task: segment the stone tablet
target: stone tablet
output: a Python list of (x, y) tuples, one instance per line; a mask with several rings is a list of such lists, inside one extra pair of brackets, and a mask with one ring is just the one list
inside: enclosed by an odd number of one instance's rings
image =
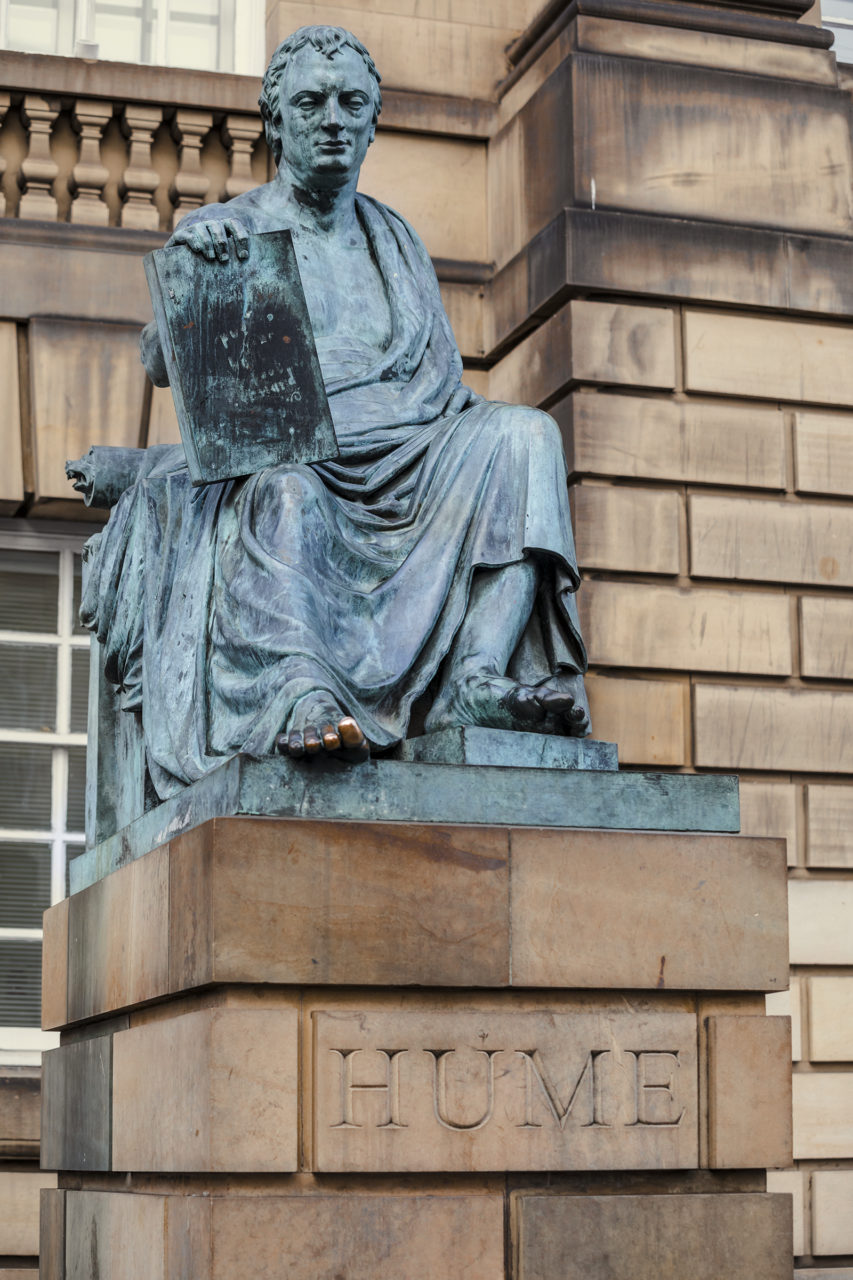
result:
[(285, 230), (249, 236), (249, 259), (210, 262), (197, 257), (183, 244), (156, 251), (145, 258), (146, 274), (192, 483), (196, 485), (252, 474), (275, 464), (316, 462), (338, 456), (337, 444), (290, 232)]

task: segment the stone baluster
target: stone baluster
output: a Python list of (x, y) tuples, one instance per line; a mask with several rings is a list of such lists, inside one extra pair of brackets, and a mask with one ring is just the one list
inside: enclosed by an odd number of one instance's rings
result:
[(174, 138), (180, 146), (179, 167), (170, 189), (170, 197), (175, 207), (174, 222), (178, 221), (185, 213), (202, 205), (208, 192), (211, 178), (203, 172), (201, 161), (201, 151), (203, 140), (212, 127), (212, 113), (193, 110), (177, 109), (172, 128)]
[(21, 114), (22, 124), (29, 129), (29, 145), (27, 155), (22, 162), (18, 180), (22, 193), (19, 208), (19, 217), (42, 220), (56, 220), (58, 207), (52, 188), (58, 173), (58, 166), (51, 155), (50, 140), (52, 127), (59, 113), (59, 102), (28, 94), (24, 99)]
[[(7, 166), (4, 157), (0, 154), (0, 216), (4, 215), (6, 211), (6, 199), (2, 187), (2, 179)], [(0, 92), (0, 126), (1, 128), (10, 104), (10, 94), (6, 92)]]
[(262, 131), (263, 125), (260, 116), (230, 114), (225, 119), (222, 129), (222, 141), (229, 151), (230, 173), (224, 190), (228, 199), (245, 192), (258, 185), (252, 175), (251, 162), (253, 149)]
[(122, 117), (122, 132), (130, 139), (128, 162), (119, 186), (119, 197), (123, 201), (119, 219), (123, 227), (146, 230), (158, 230), (160, 225), (160, 214), (154, 202), (154, 195), (160, 183), (160, 176), (153, 167), (151, 152), (153, 136), (162, 121), (162, 108), (128, 103), (124, 109)]
[(73, 169), (69, 187), (72, 198), (70, 222), (101, 225), (109, 225), (109, 209), (104, 199), (104, 189), (109, 176), (107, 168), (101, 163), (100, 144), (103, 133), (112, 116), (113, 108), (111, 103), (97, 100), (79, 100), (72, 110), (72, 125), (81, 135), (79, 160)]

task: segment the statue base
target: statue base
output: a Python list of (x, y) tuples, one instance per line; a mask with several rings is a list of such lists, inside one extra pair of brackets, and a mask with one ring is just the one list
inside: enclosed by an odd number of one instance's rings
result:
[[(236, 815), (327, 819), (341, 821), (417, 822), (574, 828), (638, 829), (668, 831), (738, 831), (739, 823), (737, 779), (732, 776), (618, 772), (614, 744), (541, 735), (470, 729), (448, 731), (409, 740), (396, 750), (409, 759), (378, 757), (356, 767), (330, 759), (295, 760), (237, 755), (177, 795), (142, 814), (70, 862), (70, 886), (75, 893), (180, 833), (213, 818)], [(519, 739), (511, 766), (507, 738)]]
[[(728, 778), (379, 760), (358, 768), (238, 758), (78, 860), (75, 893), (45, 914), (44, 1026), (62, 1031), (61, 1048), (44, 1055), (42, 1164), (59, 1172), (59, 1189), (43, 1194), (42, 1280), (102, 1275), (114, 1280), (315, 1280), (323, 1275), (382, 1280), (604, 1280), (618, 1274), (637, 1280), (790, 1280), (790, 1198), (766, 1194), (764, 1170), (791, 1159), (789, 1021), (764, 1015), (764, 995), (787, 986), (785, 842), (739, 837), (736, 783)], [(409, 750), (478, 752), (484, 745), (468, 734)], [(685, 831), (711, 819), (717, 833)]]

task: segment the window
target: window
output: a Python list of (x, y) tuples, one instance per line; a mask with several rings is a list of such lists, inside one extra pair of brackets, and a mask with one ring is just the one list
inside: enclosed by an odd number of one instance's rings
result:
[(80, 548), (84, 537), (0, 533), (0, 1061), (37, 1061), (39, 1051), (58, 1041), (39, 1032), (42, 911), (67, 895), (67, 861), (84, 847), (85, 750), (88, 689), (89, 639), (77, 621), (81, 580)]
[(822, 22), (824, 27), (832, 31), (835, 37), (833, 50), (839, 63), (853, 64), (853, 0), (822, 0)]
[(261, 75), (264, 65), (264, 0), (260, 0), (211, 0), (0, 0), (0, 46), (32, 53), (74, 55), (80, 41), (97, 46), (97, 53), (88, 47), (85, 54), (109, 60)]

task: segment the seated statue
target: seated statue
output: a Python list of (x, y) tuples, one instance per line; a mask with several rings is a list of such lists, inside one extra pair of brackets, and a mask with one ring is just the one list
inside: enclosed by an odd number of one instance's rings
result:
[[(130, 460), (119, 450), (69, 465), (69, 473), (99, 502), (115, 502), (108, 524), (91, 542), (81, 618), (104, 646), (104, 669), (126, 709), (141, 710), (149, 777), (159, 798), (171, 796), (237, 752), (361, 759), (408, 736), (415, 702), (425, 731), (468, 725), (586, 736), (590, 729), (582, 676), (587, 664), (574, 599), (579, 586), (560, 434), (551, 417), (535, 409), (486, 401), (461, 383), (462, 365), (429, 256), (411, 226), (391, 209), (355, 190), (381, 106), (379, 75), (365, 46), (342, 28), (301, 28), (276, 49), (265, 75), (260, 106), (278, 172), (272, 181), (226, 203), (196, 209), (183, 219), (169, 243), (186, 245), (211, 272), (229, 255), (248, 256), (248, 233), (290, 229), (341, 454), (334, 462), (275, 466), (244, 478), (192, 488), (180, 446), (157, 446)], [(168, 381), (156, 328), (143, 331), (143, 362), (157, 386)]]

